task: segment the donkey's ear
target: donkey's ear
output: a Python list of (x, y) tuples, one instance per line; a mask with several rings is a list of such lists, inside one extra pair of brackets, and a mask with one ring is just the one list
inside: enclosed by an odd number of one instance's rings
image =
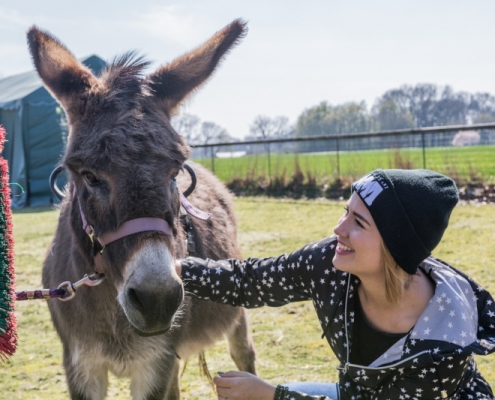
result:
[(35, 66), (39, 74), (45, 85), (49, 90), (60, 102), (66, 110), (71, 108), (70, 100), (77, 98), (91, 87), (99, 82), (88, 68), (83, 65), (55, 38), (49, 34), (33, 26), (28, 31), (27, 35), (29, 47)]
[(210, 75), (212, 74), (224, 55), (242, 39), (246, 35), (247, 31), (246, 22), (239, 20), (235, 20), (230, 24), (216, 34), (201, 46), (190, 52), (185, 54), (159, 69), (149, 77), (150, 86), (157, 98), (164, 102), (167, 111), (171, 111), (195, 89), (205, 82)]

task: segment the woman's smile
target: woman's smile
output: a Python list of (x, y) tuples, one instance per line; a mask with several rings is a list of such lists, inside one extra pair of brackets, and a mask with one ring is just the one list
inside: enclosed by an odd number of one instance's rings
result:
[(339, 240), (336, 248), (336, 252), (340, 255), (346, 255), (350, 254), (354, 252), (354, 249), (346, 245), (342, 242)]

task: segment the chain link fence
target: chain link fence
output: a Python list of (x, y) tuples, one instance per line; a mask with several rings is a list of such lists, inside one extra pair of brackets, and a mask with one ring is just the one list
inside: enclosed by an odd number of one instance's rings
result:
[(344, 187), (367, 172), (377, 168), (424, 168), (434, 170), (452, 177), (460, 186), (491, 185), (495, 184), (495, 124), (484, 124), (423, 128), (419, 129), (318, 136), (312, 137), (239, 142), (235, 143), (219, 143), (193, 146), (193, 159), (212, 171), (233, 190), (250, 189), (258, 188), (260, 192), (291, 190), (291, 185), (308, 186), (320, 192), (336, 186)]

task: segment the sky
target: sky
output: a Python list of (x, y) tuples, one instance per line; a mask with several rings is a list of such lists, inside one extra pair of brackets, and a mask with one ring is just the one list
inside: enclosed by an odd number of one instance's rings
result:
[(26, 43), (25, 32), (33, 24), (53, 34), (78, 57), (96, 54), (108, 61), (129, 50), (136, 50), (152, 61), (149, 72), (198, 46), (234, 19), (241, 18), (248, 22), (249, 32), (243, 41), (229, 53), (212, 78), (183, 106), (181, 111), (197, 115), (203, 121), (211, 121), (225, 128), (234, 137), (242, 138), (249, 134), (249, 127), (257, 115), (287, 116), (293, 124), (303, 111), (324, 101), (334, 104), (365, 101), (370, 108), (376, 98), (388, 90), (406, 84), (430, 83), (452, 86), (455, 91), (488, 92), (495, 94), (495, 2), (490, 0), (308, 0), (304, 1), (286, 0), (184, 0), (180, 1), (124, 0), (57, 1), (53, 0), (0, 0), (0, 78), (20, 73), (33, 69)]

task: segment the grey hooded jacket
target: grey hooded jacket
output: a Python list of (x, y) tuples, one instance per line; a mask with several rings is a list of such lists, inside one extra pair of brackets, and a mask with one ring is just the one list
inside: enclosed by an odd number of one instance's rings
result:
[[(353, 301), (349, 300), (356, 294), (360, 280), (355, 276), (338, 270), (332, 265), (337, 239), (333, 236), (308, 245), (293, 253), (275, 258), (213, 261), (190, 258), (182, 260), (182, 277), (188, 291), (201, 298), (223, 303), (251, 308), (266, 306), (279, 306), (295, 301), (312, 300), (325, 336), (340, 362), (339, 369), (340, 398), (353, 400), (362, 399), (494, 399), (491, 388), (478, 371), (473, 356), (491, 354), (495, 349), (495, 304), (491, 295), (464, 274), (439, 260), (429, 257), (420, 266), (436, 283), (435, 294), (411, 331), (369, 365), (355, 365), (348, 362), (352, 342), (354, 318)], [(323, 396), (311, 396), (297, 392), (289, 392), (288, 400), (310, 399), (328, 399)]]

